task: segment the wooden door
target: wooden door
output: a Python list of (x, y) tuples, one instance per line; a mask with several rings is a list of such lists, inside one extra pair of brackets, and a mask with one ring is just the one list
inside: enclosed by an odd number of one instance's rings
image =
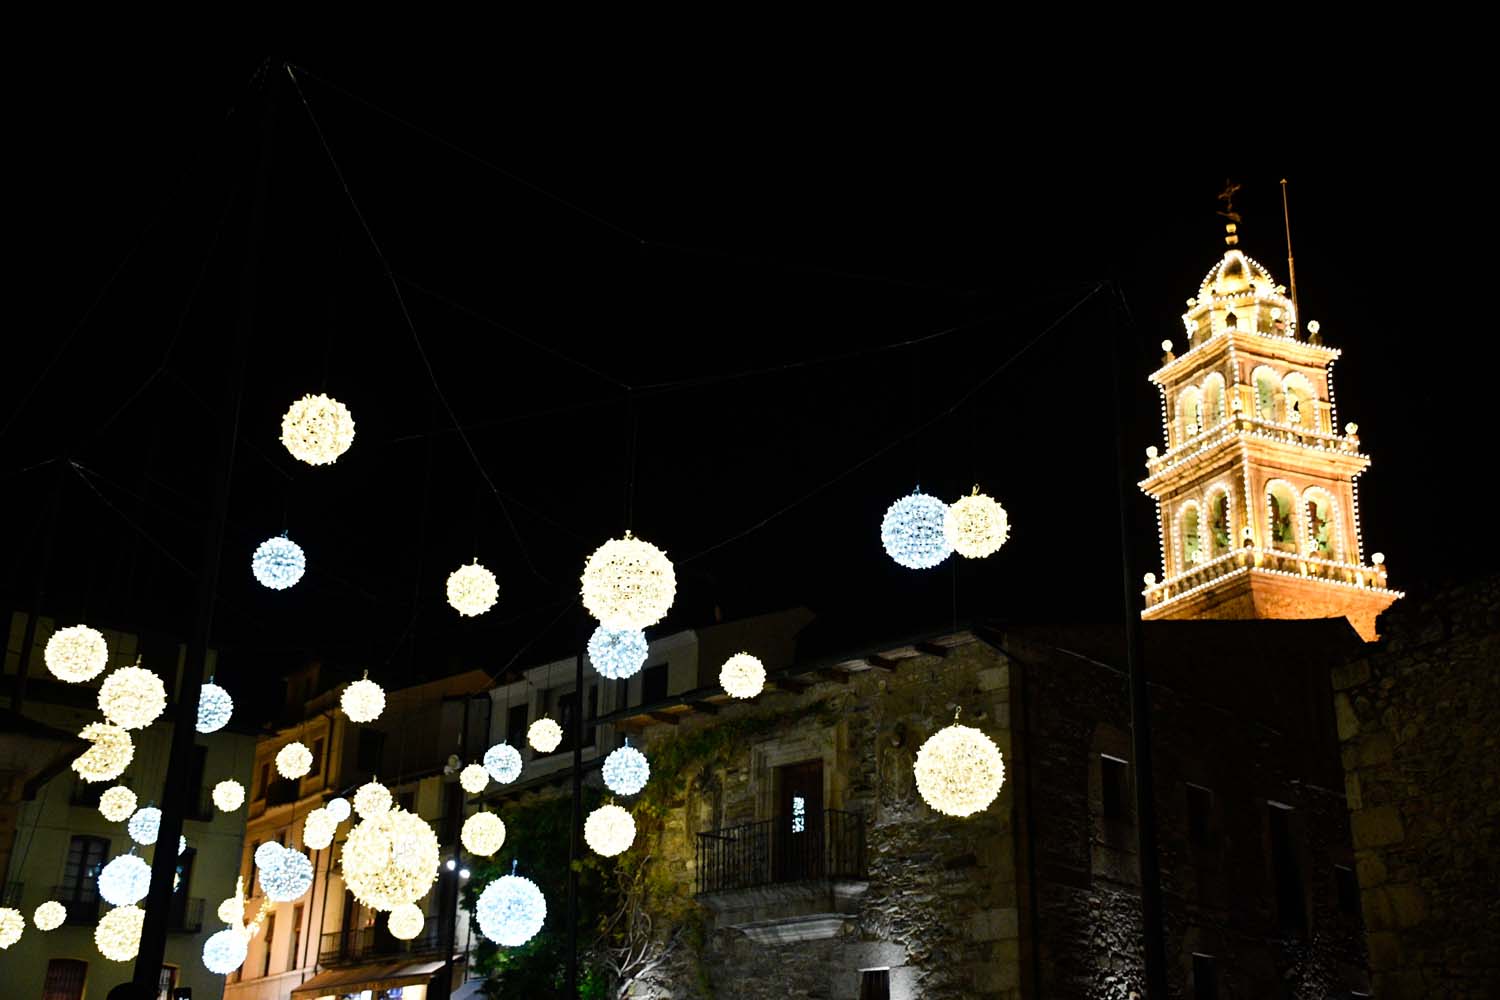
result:
[(821, 877), (823, 873), (823, 765), (821, 759), (779, 767), (778, 808), (773, 824), (773, 835), (776, 881), (784, 882)]

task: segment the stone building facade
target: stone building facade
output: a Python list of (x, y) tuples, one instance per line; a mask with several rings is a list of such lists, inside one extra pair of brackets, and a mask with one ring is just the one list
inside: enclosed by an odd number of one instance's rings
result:
[(1382, 641), (1332, 674), (1355, 856), (1376, 995), (1391, 1000), (1420, 997), (1473, 998), (1500, 996), (1500, 766), (1500, 738), (1495, 731), (1500, 705), (1500, 577), (1490, 577), (1401, 605), (1381, 618)]

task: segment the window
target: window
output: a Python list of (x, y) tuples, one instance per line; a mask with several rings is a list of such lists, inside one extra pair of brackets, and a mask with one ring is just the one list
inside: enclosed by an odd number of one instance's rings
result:
[(1276, 375), (1269, 369), (1265, 368), (1258, 368), (1253, 375), (1255, 395), (1256, 416), (1262, 420), (1275, 421), (1275, 403), (1278, 387)]
[(88, 966), (87, 962), (70, 959), (51, 959), (48, 963), (43, 988), (42, 1000), (82, 1000)]
[(256, 889), (256, 870), (255, 853), (262, 842), (258, 839), (251, 841), (249, 854), (248, 875), (246, 880), (248, 892), (253, 896)]
[(1315, 428), (1316, 420), (1316, 396), (1308, 379), (1300, 373), (1294, 372), (1287, 376), (1284, 385), (1285, 423), (1306, 428)]
[(288, 966), (289, 970), (300, 967), (299, 950), (303, 927), (303, 920), (304, 908), (301, 904), (294, 906), (293, 915), (293, 924), (290, 955)]
[(507, 712), (506, 742), (516, 749), (525, 749), (529, 718), (529, 706), (523, 702), (522, 704), (510, 706)]
[(381, 770), (385, 739), (385, 733), (379, 730), (362, 727), (359, 732), (356, 756), (356, 769), (364, 774), (374, 776)]
[(1213, 792), (1209, 789), (1190, 783), (1186, 785), (1189, 841), (1196, 846), (1211, 846), (1213, 841), (1212, 817), (1213, 809)]
[(1194, 953), (1193, 957), (1193, 1000), (1218, 1000), (1219, 995), (1216, 959), (1212, 956)]
[(1204, 427), (1204, 410), (1201, 390), (1195, 387), (1188, 387), (1179, 398), (1179, 423), (1183, 439), (1191, 438), (1199, 433)]
[(629, 686), (630, 682), (628, 678), (619, 678), (613, 681), (614, 689), (614, 698), (612, 708), (616, 710), (622, 709), (627, 707), (629, 703)]
[[(556, 700), (558, 720), (563, 730), (564, 736), (558, 750), (572, 750), (577, 723), (575, 716), (578, 704), (577, 692), (570, 691), (557, 696)], [(598, 685), (591, 685), (588, 689), (589, 702), (584, 718), (589, 721), (597, 716)], [(595, 741), (595, 728), (587, 725), (583, 734), (583, 746), (592, 746)]]
[(662, 663), (644, 668), (642, 676), (642, 705), (649, 705), (665, 700), (668, 694), (668, 663)]
[(1289, 937), (1301, 937), (1306, 929), (1306, 908), (1303, 876), (1296, 848), (1295, 826), (1295, 811), (1290, 807), (1272, 801), (1269, 805), (1269, 834), (1272, 875), (1280, 930)]
[(1180, 569), (1185, 572), (1203, 562), (1205, 553), (1203, 548), (1199, 509), (1196, 502), (1188, 502), (1183, 508), (1181, 515), (1182, 552)]
[(1220, 489), (1211, 493), (1208, 503), (1208, 529), (1212, 545), (1212, 554), (1217, 557), (1229, 552), (1231, 543), (1229, 507), (1229, 496), (1227, 491)]
[(889, 969), (861, 970), (861, 979), (860, 1000), (890, 1000)]
[(208, 747), (195, 744), (192, 750), (188, 787), (192, 792), (188, 808), (188, 818), (205, 821), (213, 819), (213, 808), (211, 800), (200, 793), (205, 787), (205, 772)]
[(171, 1000), (173, 990), (176, 985), (178, 972), (177, 967), (164, 964), (159, 971), (157, 1000)]
[(323, 752), (324, 754), (325, 740), (322, 738), (315, 740), (311, 749), (312, 761), (308, 777), (317, 778), (322, 776)]
[(1335, 865), (1334, 869), (1338, 908), (1341, 913), (1351, 916), (1360, 916), (1360, 909), (1359, 890), (1354, 870), (1347, 866)]
[(271, 959), (275, 928), (276, 915), (272, 913), (267, 915), (264, 927), (264, 954), (261, 976), (266, 976), (270, 974)]
[(257, 786), (256, 801), (263, 801), (266, 797), (267, 792), (270, 782), (270, 774), (271, 764), (268, 762), (261, 765), (259, 780)]
[(1323, 489), (1312, 489), (1304, 492), (1304, 499), (1309, 550), (1312, 555), (1327, 559), (1335, 559), (1338, 555), (1337, 539), (1334, 528), (1333, 498)]
[(1204, 421), (1206, 426), (1214, 426), (1224, 419), (1223, 401), (1224, 397), (1224, 380), (1221, 374), (1213, 373), (1205, 380), (1203, 400)]
[(74, 836), (71, 840), (60, 892), (64, 902), (83, 903), (94, 903), (97, 899), (97, 877), (108, 855), (109, 839), (89, 836)]
[(395, 800), (397, 807), (407, 812), (415, 812), (414, 807), (414, 800), (415, 792), (412, 790), (399, 791), (395, 795)]
[(1104, 818), (1116, 820), (1125, 818), (1127, 811), (1127, 797), (1128, 763), (1124, 760), (1106, 755), (1101, 755), (1101, 811)]
[(97, 809), (103, 792), (112, 786), (110, 782), (90, 782), (85, 780), (80, 776), (75, 776), (73, 788), (69, 800), (70, 804), (87, 808)]
[(1267, 487), (1267, 500), (1271, 541), (1274, 548), (1285, 551), (1295, 552), (1297, 548), (1294, 515), (1296, 501), (1292, 490), (1285, 482), (1275, 481)]

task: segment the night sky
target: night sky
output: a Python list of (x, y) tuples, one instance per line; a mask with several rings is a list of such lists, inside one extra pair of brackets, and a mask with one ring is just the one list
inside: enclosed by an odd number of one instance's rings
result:
[[(620, 75), (604, 64), (534, 70), (439, 59), (359, 62), (310, 53), (292, 55), (307, 100), (394, 275), (439, 384), (477, 454), (482, 474), (438, 399), (391, 285), (284, 69), (251, 86), (259, 56), (55, 65), (42, 97), (21, 112), (26, 144), (21, 315), (11, 318), (0, 398), (0, 457), (10, 538), (0, 568), (11, 607), (31, 607), (50, 524), (47, 611), (69, 622), (190, 632), (223, 403), (235, 392), (230, 353), (251, 243), (247, 212), (265, 97), (274, 105), (270, 190), (253, 285), (253, 324), (214, 637), (243, 685), (315, 656), (395, 685), (463, 669), (559, 656), (575, 643), (577, 578), (586, 553), (630, 524), (676, 561), (680, 593), (671, 618), (649, 634), (806, 603), (826, 638), (891, 636), (976, 615), (1015, 621), (1117, 621), (1120, 589), (1109, 337), (1133, 370), (1127, 440), (1138, 479), (1147, 444), (1161, 444), (1157, 393), (1144, 379), (1223, 242), (1215, 195), (1234, 176), (1244, 249), (1287, 281), (1278, 178), (1289, 177), (1302, 312), (1346, 353), (1334, 370), (1340, 421), (1356, 420), (1374, 464), (1361, 489), (1365, 550), (1386, 552), (1393, 586), (1413, 590), (1489, 568), (1495, 546), (1479, 470), (1490, 462), (1477, 359), (1493, 277), (1470, 256), (1487, 222), (1453, 104), (1397, 113), (1372, 99), (1351, 110), (1335, 90), (1301, 100), (1278, 127), (1201, 121), (1163, 105), (1019, 101), (1015, 92), (929, 78), (745, 74), (735, 65)], [(1009, 509), (1014, 537), (995, 557), (915, 572), (884, 556), (877, 532), (885, 506), (917, 485), (950, 501), (977, 483)], [(323, 389), (351, 406), (358, 428), (353, 449), (330, 468), (301, 466), (279, 444), (279, 418), (293, 398)], [(310, 572), (292, 591), (271, 593), (248, 574), (253, 546), (286, 527), (309, 554)], [(475, 552), (501, 578), (501, 604), (480, 620), (463, 620), (444, 603), (443, 579)], [(1138, 569), (1160, 571), (1151, 503), (1133, 493)]]

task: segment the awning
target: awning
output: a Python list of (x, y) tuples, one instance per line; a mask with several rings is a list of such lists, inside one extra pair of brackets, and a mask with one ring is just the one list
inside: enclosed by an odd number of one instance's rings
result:
[(291, 991), (291, 996), (308, 998), (411, 985), (426, 985), (443, 964), (440, 960), (416, 963), (404, 962), (374, 964), (327, 970), (302, 983)]

